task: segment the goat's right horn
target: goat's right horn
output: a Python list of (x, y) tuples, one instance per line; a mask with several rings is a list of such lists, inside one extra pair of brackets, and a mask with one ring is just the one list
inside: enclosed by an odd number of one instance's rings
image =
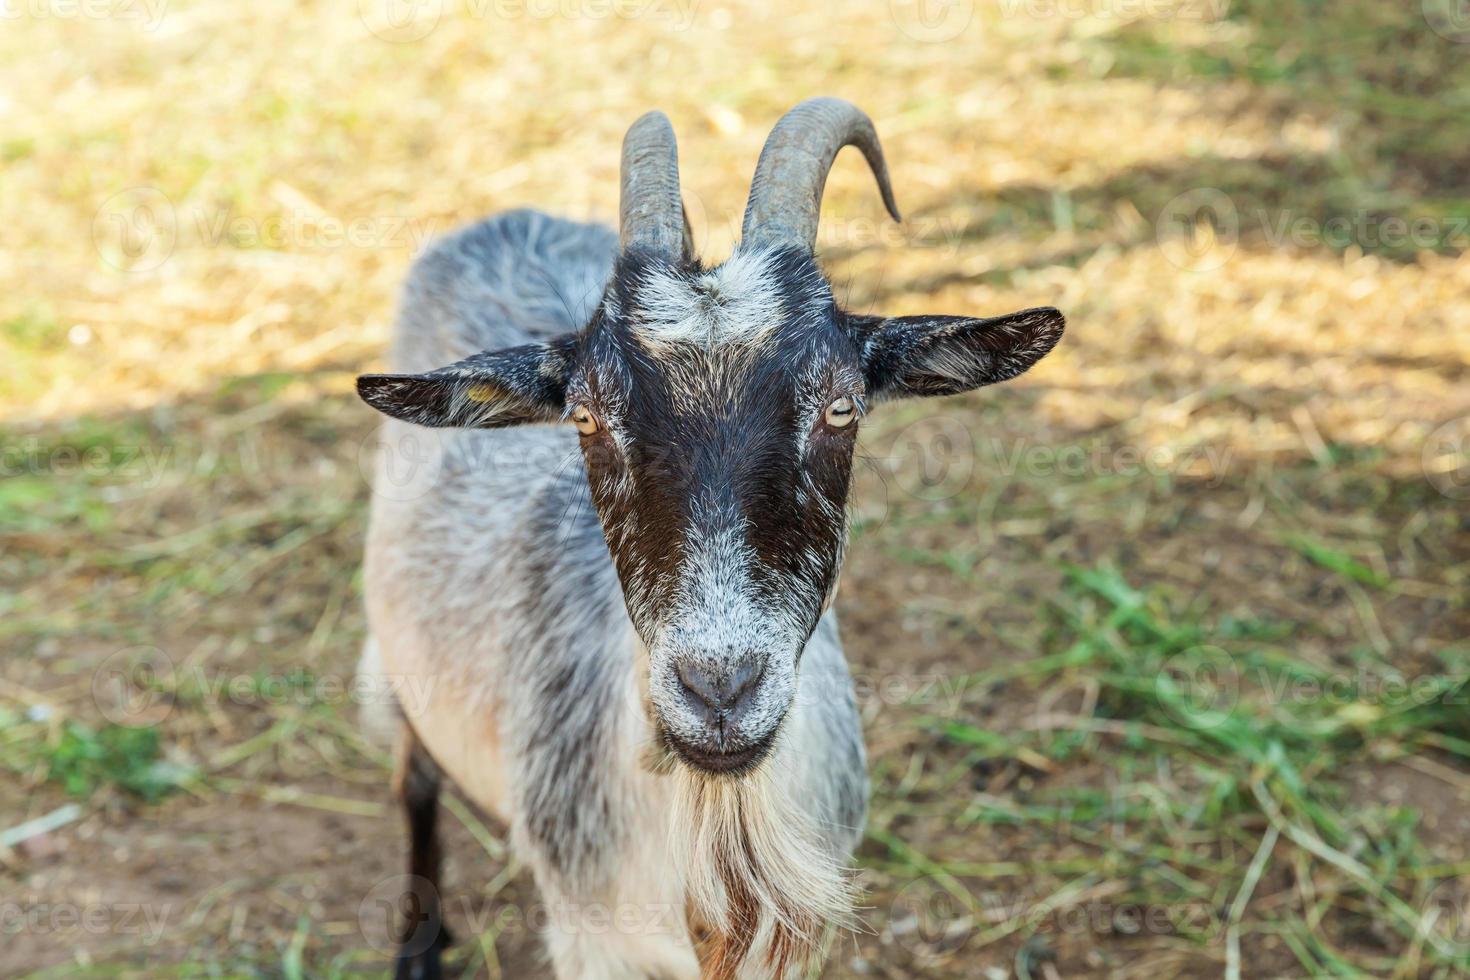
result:
[(820, 205), (827, 175), (839, 150), (848, 145), (859, 147), (873, 172), (887, 210), (896, 222), (901, 220), (892, 191), (881, 147), (870, 118), (854, 105), (841, 99), (822, 97), (805, 100), (786, 113), (776, 124), (763, 146), (753, 178), (742, 227), (742, 242), (760, 245), (798, 245), (810, 253), (815, 247)]
[(639, 248), (670, 257), (680, 257), (689, 254), (689, 233), (681, 202), (676, 142), (672, 126), (667, 116), (660, 111), (650, 111), (642, 116), (630, 127), (623, 141), (621, 161), (620, 239), (623, 249)]

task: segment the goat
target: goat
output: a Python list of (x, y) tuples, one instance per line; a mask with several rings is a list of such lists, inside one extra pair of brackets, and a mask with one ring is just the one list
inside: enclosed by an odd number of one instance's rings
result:
[(1046, 307), (996, 317), (860, 315), (842, 310), (813, 255), (823, 186), (839, 149), (852, 144), (865, 155), (891, 217), (900, 219), (872, 121), (848, 102), (823, 97), (798, 104), (775, 125), (758, 158), (738, 245), (723, 263), (707, 267), (694, 255), (681, 201), (675, 139), (667, 116), (651, 111), (632, 125), (622, 146), (620, 232), (522, 210), (499, 214), (441, 240), (416, 262), (407, 281), (390, 359), (396, 373), (360, 376), (358, 394), (386, 416), (385, 444), (415, 439), (427, 455), (411, 481), (380, 460), (366, 551), (366, 599), (370, 630), (360, 670), (425, 696), (398, 699), (399, 793), (406, 808), (418, 922), (402, 937), (397, 977), (438, 978), (445, 933), (438, 894), (437, 793), (446, 777), (481, 809), (503, 820), (548, 909), (544, 939), (557, 978), (788, 977), (816, 963), (834, 928), (852, 921), (850, 855), (863, 833), (868, 789), (860, 720), (832, 606), (847, 537), (846, 503), (859, 420), (881, 399), (956, 394), (1020, 375), (1059, 342), (1065, 321)]

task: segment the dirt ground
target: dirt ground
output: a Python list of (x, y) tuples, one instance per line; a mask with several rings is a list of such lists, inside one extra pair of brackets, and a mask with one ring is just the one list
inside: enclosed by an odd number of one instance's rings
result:
[[(626, 124), (650, 106), (673, 117), (696, 239), (708, 257), (729, 251), (760, 140), (781, 111), (806, 94), (843, 94), (872, 113), (888, 154), (906, 224), (890, 229), (858, 160), (842, 156), (830, 181), (819, 251), (841, 296), (858, 310), (992, 313), (1050, 303), (1069, 315), (1064, 344), (1017, 383), (948, 401), (884, 406), (865, 426), (839, 610), (865, 722), (875, 799), (859, 864), (863, 928), (836, 938), (822, 977), (1452, 977), (1470, 974), (1470, 263), (1469, 36), (1447, 5), (1205, 3), (881, 3), (859, 10), (673, 0), (625, 4), (151, 4), (20, 4), (0, 35), (0, 158), (0, 842), (0, 934), (0, 977), (329, 977), (382, 973), (391, 949), (385, 906), (405, 859), (384, 758), (358, 735), (351, 669), (364, 634), (360, 563), (376, 419), (350, 392), (354, 374), (380, 365), (398, 283), (425, 239), (496, 209), (529, 204), (580, 217), (616, 214), (617, 147)], [(537, 898), (495, 827), (456, 802), (447, 817), (451, 976), (540, 978)]]

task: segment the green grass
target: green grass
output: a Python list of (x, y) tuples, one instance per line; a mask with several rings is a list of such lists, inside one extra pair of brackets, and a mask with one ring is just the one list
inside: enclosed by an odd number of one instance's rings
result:
[[(1308, 975), (1371, 976), (1386, 964), (1360, 950), (1341, 950), (1296, 911), (1280, 912), (1246, 925), (1222, 910), (1254, 879), (1300, 860), (1335, 891), (1315, 910), (1320, 917), (1364, 915), (1387, 924), (1408, 944), (1418, 935), (1423, 890), (1451, 870), (1435, 863), (1418, 839), (1420, 815), (1406, 807), (1348, 807), (1337, 775), (1366, 759), (1391, 759), (1433, 748), (1443, 755), (1470, 762), (1470, 743), (1463, 739), (1467, 715), (1467, 650), (1440, 651), (1447, 671), (1406, 684), (1393, 664), (1366, 654), (1351, 675), (1294, 655), (1291, 624), (1181, 613), (1160, 593), (1137, 587), (1112, 566), (1069, 568), (1067, 591), (1055, 601), (1050, 656), (976, 677), (966, 690), (986, 691), (1001, 680), (1020, 677), (1038, 689), (1096, 685), (1096, 714), (1076, 719), (1079, 730), (1044, 733), (992, 730), (961, 717), (926, 717), (918, 722), (933, 735), (964, 753), (940, 782), (951, 785), (986, 760), (1024, 759), (1028, 751), (1060, 764), (1081, 755), (1100, 760), (1116, 774), (1114, 791), (1069, 787), (1029, 794), (1025, 802), (998, 796), (976, 797), (957, 819), (962, 823), (1051, 828), (1056, 839), (1089, 846), (1090, 857), (1050, 865), (1024, 861), (1011, 865), (955, 863), (917, 854), (886, 831), (873, 836), (888, 851), (874, 866), (941, 881), (967, 904), (975, 900), (960, 878), (1047, 874), (1128, 878), (1124, 900), (1167, 911), (1180, 936), (1203, 947), (1243, 928), (1282, 936)], [(1426, 963), (1470, 969), (1470, 949), (1431, 935), (1422, 951)], [(1255, 849), (1265, 833), (1272, 845), (1253, 870), (1227, 854)], [(1115, 739), (1123, 754), (1114, 755), (1096, 744), (1097, 737)], [(1325, 560), (1318, 563), (1339, 572), (1360, 567)]]
[(1388, 577), (1360, 563), (1344, 552), (1302, 535), (1287, 535), (1286, 543), (1315, 564), (1352, 581), (1380, 588), (1386, 588), (1392, 583)]
[(1385, 163), (1401, 169), (1409, 165), (1465, 188), (1465, 170), (1455, 164), (1466, 159), (1466, 109), (1470, 104), (1470, 64), (1458, 56), (1454, 42), (1433, 32), (1419, 4), (1381, 4), (1373, 0), (1315, 1), (1287, 4), (1261, 0), (1231, 0), (1222, 31), (1208, 32), (1196, 43), (1182, 45), (1159, 30), (1168, 23), (1146, 19), (1108, 38), (1115, 72), (1176, 80), (1238, 81), (1318, 107), (1351, 127), (1353, 137), (1340, 148), (1365, 176), (1372, 177)]
[(66, 331), (54, 316), (35, 306), (21, 315), (0, 323), (0, 338), (17, 348), (26, 349), (43, 349), (64, 343)]
[[(1369, 0), (1285, 4), (1262, 0), (1232, 0), (1224, 21), (1214, 29), (1197, 32), (1183, 43), (1166, 20), (1145, 18), (1095, 40), (1110, 76), (1146, 78), (1179, 85), (1248, 85), (1283, 120), (1298, 116), (1320, 121), (1333, 136), (1329, 145), (1272, 160), (1214, 161), (1215, 175), (1196, 169), (1193, 186), (1217, 186), (1230, 194), (1238, 208), (1242, 235), (1277, 238), (1298, 218), (1309, 218), (1322, 246), (1338, 251), (1354, 246), (1407, 262), (1422, 248), (1456, 255), (1467, 246), (1470, 179), (1470, 66), (1459, 45), (1433, 31), (1418, 3), (1387, 4)], [(1421, 222), (1411, 236), (1397, 222)]]
[[(46, 779), (59, 785), (71, 796), (85, 800), (110, 789), (121, 790), (145, 802), (156, 802), (177, 788), (189, 776), (189, 770), (161, 759), (161, 734), (155, 727), (127, 727), (111, 724), (95, 728), (77, 721), (66, 720), (42, 738), (5, 744), (0, 760), (18, 774), (39, 768)], [(8, 724), (0, 718), (0, 733), (19, 724), (18, 719), (11, 717)]]

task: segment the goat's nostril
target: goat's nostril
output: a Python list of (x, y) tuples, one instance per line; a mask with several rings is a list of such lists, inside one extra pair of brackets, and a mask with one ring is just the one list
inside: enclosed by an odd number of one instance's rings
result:
[(745, 663), (714, 670), (683, 664), (676, 665), (676, 673), (685, 689), (692, 698), (713, 712), (722, 713), (734, 712), (755, 688), (760, 672), (756, 663)]

